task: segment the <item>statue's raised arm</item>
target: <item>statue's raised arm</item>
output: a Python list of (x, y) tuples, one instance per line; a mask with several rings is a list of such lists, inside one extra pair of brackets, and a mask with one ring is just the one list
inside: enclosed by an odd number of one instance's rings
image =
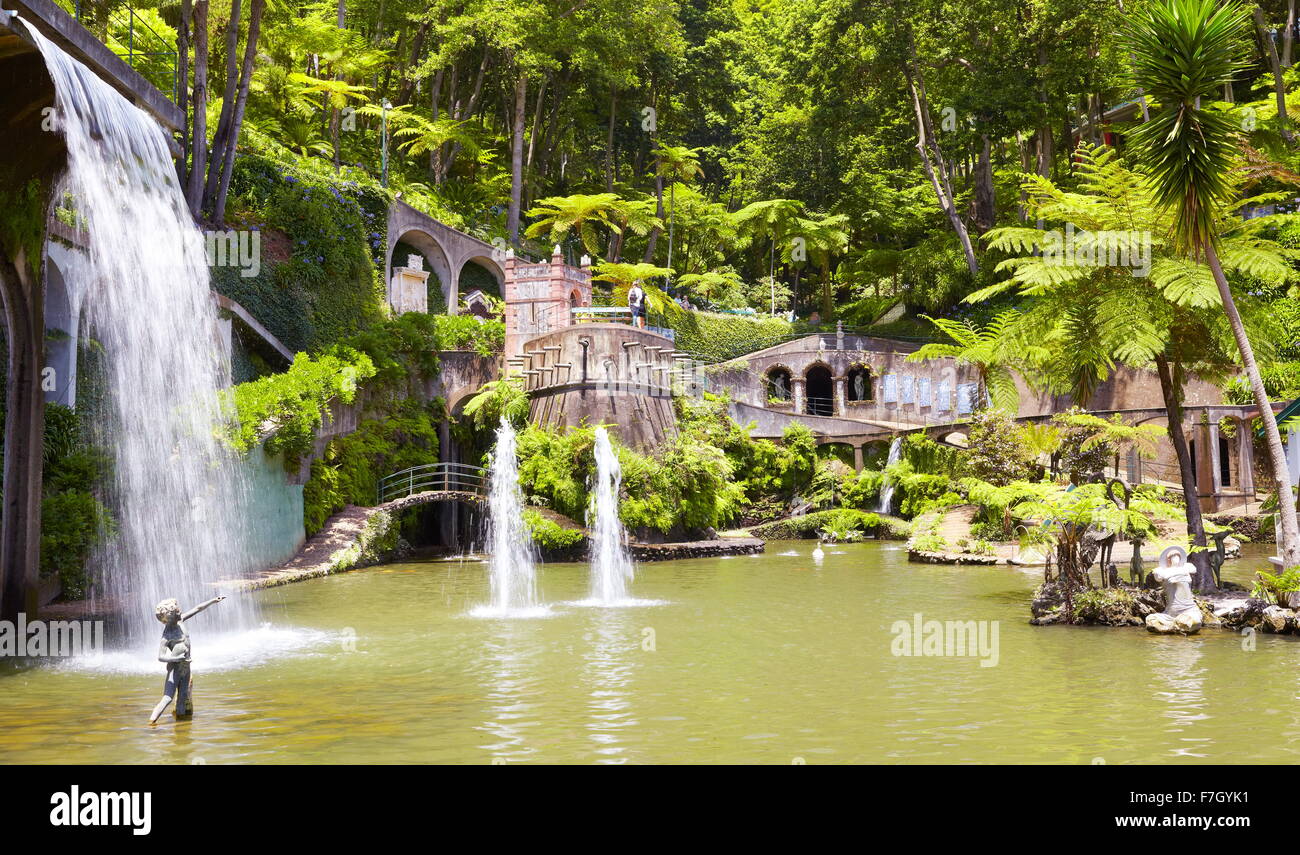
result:
[(180, 619), (183, 621), (187, 620), (213, 605), (225, 599), (225, 596), (218, 596), (199, 604), (184, 613)]

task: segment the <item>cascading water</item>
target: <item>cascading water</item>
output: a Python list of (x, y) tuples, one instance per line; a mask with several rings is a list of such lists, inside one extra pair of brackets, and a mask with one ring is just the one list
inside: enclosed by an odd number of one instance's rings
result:
[[(86, 232), (84, 302), (88, 333), (101, 347), (104, 394), (91, 418), (98, 442), (112, 454), (113, 473), (108, 491), (118, 530), (96, 558), (105, 594), (124, 609), (132, 642), (154, 639), (160, 630), (152, 609), (159, 600), (175, 596), (186, 609), (216, 594), (211, 582), (247, 569), (242, 537), (248, 523), (246, 482), (238, 459), (216, 438), (222, 414), (220, 390), (229, 384), (228, 369), (217, 339), (217, 316), (211, 295), (203, 239), (188, 211), (162, 129), (148, 116), (29, 26), (56, 89), (54, 120), (68, 147), (68, 168), (55, 198), (69, 200)], [(252, 605), (248, 598), (233, 597), (194, 620), (201, 633), (250, 626)]]
[[(894, 493), (894, 485), (887, 476), (882, 481), (877, 512), (883, 514), (889, 513)], [(901, 446), (901, 437), (895, 437), (890, 445), (885, 468), (897, 463), (900, 458)]]
[(539, 604), (536, 581), (536, 556), (531, 536), (523, 520), (523, 505), (519, 482), (515, 429), (504, 416), (496, 432), (496, 446), (491, 459), (488, 529), (490, 604), (472, 611), (476, 616), (495, 617), (524, 617), (545, 614), (547, 610)]
[(626, 601), (628, 594), (627, 589), (634, 576), (634, 566), (625, 544), (625, 529), (619, 517), (618, 498), (621, 481), (621, 468), (605, 426), (595, 428), (595, 451), (596, 467), (595, 486), (592, 497), (591, 594), (591, 601), (596, 604), (612, 605)]

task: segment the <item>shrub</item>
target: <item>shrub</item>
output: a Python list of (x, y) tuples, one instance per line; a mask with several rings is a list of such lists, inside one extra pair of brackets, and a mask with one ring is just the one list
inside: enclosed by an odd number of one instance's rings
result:
[(87, 445), (79, 414), (67, 406), (47, 404), (43, 449), (44, 461), (41, 511), (40, 576), (47, 578), (58, 575), (64, 598), (81, 599), (86, 596), (91, 582), (86, 565), (95, 548), (115, 533), (115, 521), (110, 511), (91, 491), (108, 474), (109, 460), (103, 453)]
[(970, 530), (971, 537), (981, 540), (992, 541), (1001, 541), (1007, 539), (1008, 533), (1000, 523), (984, 522), (976, 522), (971, 525)]
[(436, 405), (426, 405), (414, 399), (408, 399), (391, 407), (383, 417), (362, 420), (354, 432), (330, 441), (326, 446), (323, 457), (313, 462), (309, 481), (304, 487), (304, 525), (308, 534), (317, 532), (330, 516), (349, 504), (367, 506), (375, 504), (378, 499), (378, 481), (384, 476), (410, 467), (437, 462), (439, 445), (437, 427), (434, 420)]
[(655, 316), (651, 323), (672, 328), (675, 333), (675, 346), (678, 351), (698, 356), (710, 361), (725, 361), (778, 344), (792, 333), (791, 325), (783, 319), (766, 317), (750, 318), (693, 311), (679, 311)]
[(1281, 573), (1275, 574), (1268, 571), (1259, 571), (1252, 592), (1255, 597), (1267, 598), (1278, 604), (1285, 604), (1289, 594), (1300, 590), (1300, 567), (1291, 567)]
[(911, 543), (911, 548), (915, 551), (919, 552), (938, 553), (943, 553), (947, 551), (948, 545), (946, 541), (940, 534), (928, 533), (916, 536)]
[(574, 548), (583, 542), (586, 536), (582, 530), (577, 528), (570, 529), (563, 526), (534, 509), (525, 509), (523, 516), (524, 522), (530, 533), (535, 544), (545, 552), (561, 551)]
[(1023, 440), (1022, 434), (1011, 415), (1000, 409), (987, 408), (975, 412), (971, 418), (968, 436), (967, 466), (971, 476), (998, 486), (1003, 486), (1014, 481), (1029, 480), (1033, 474), (1032, 457)]

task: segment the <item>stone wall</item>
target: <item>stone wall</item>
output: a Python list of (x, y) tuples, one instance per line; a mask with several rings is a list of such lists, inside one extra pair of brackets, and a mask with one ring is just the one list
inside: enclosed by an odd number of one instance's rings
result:
[(608, 424), (624, 443), (642, 449), (652, 447), (675, 432), (675, 416), (671, 394), (675, 353), (671, 341), (655, 333), (620, 324), (580, 324), (529, 339), (523, 347), (523, 356), (511, 364), (511, 371), (522, 374), (532, 397), (530, 419), (536, 423), (561, 430), (581, 425)]

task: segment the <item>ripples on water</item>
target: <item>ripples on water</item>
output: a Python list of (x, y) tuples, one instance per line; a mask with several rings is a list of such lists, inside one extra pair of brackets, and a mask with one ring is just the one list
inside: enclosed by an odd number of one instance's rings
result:
[[(30, 668), (0, 676), (0, 760), (8, 762), (195, 762), (697, 763), (996, 762), (1055, 763), (1280, 762), (1295, 759), (1297, 712), (1293, 671), (1300, 660), (1296, 639), (1258, 635), (1250, 652), (1235, 633), (1207, 631), (1193, 638), (1156, 637), (1141, 630), (1027, 626), (1027, 604), (1038, 575), (1015, 568), (909, 565), (903, 553), (876, 543), (844, 545), (817, 567), (799, 555), (809, 544), (771, 544), (769, 554), (727, 562), (705, 559), (644, 565), (630, 592), (642, 608), (589, 608), (587, 566), (557, 563), (539, 568), (539, 597), (551, 606), (544, 621), (470, 616), (487, 598), (486, 567), (472, 562), (392, 565), (270, 590), (259, 595), (269, 625), (232, 636), (195, 631), (196, 717), (148, 729), (143, 722), (161, 687), (163, 672), (151, 649), (106, 655), (104, 661)], [(984, 669), (974, 657), (894, 657), (891, 626), (920, 612), (928, 620), (997, 620), (1000, 628), (998, 665)]]

